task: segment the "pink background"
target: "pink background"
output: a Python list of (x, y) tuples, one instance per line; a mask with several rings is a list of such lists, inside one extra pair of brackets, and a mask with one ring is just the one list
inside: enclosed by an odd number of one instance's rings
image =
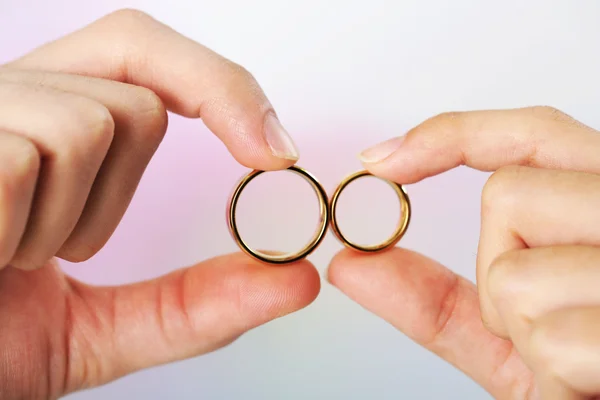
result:
[[(361, 167), (355, 155), (366, 146), (402, 133), (428, 117), (443, 111), (547, 104), (558, 107), (593, 126), (600, 127), (599, 100), (600, 3), (593, 1), (507, 1), (501, 2), (457, 1), (323, 1), (227, 0), (209, 2), (156, 0), (87, 2), (76, 0), (0, 0), (0, 61), (6, 61), (121, 7), (139, 8), (246, 67), (256, 76), (301, 149), (301, 164), (315, 174), (330, 192), (343, 177)], [(155, 399), (390, 399), (445, 398), (482, 399), (487, 395), (471, 381), (353, 303), (325, 283), (320, 298), (306, 310), (256, 329), (229, 347), (206, 356), (134, 374), (104, 387), (71, 396), (78, 399), (132, 398)], [(154, 277), (205, 258), (238, 250), (228, 233), (224, 218), (226, 198), (245, 169), (237, 165), (203, 123), (172, 116), (168, 135), (148, 169), (130, 209), (109, 244), (90, 262), (64, 267), (77, 278), (99, 284), (123, 283)], [(433, 257), (472, 279), (479, 226), (479, 193), (487, 175), (459, 169), (408, 187), (414, 209), (412, 225), (402, 245)], [(267, 176), (248, 192), (240, 209), (242, 228), (253, 244), (282, 249), (295, 248), (313, 229), (315, 206), (309, 188), (284, 173)], [(361, 189), (349, 190), (340, 215), (351, 237), (376, 242), (393, 227), (397, 213), (391, 192), (376, 182), (365, 182)], [(340, 246), (331, 233), (311, 259), (322, 272)], [(376, 220), (382, 231), (366, 230)]]

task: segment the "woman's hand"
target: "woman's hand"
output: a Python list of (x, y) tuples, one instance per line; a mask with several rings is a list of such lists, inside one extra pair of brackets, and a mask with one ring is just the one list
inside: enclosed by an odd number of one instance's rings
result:
[(402, 183), (413, 183), (463, 164), (484, 171), (495, 171), (485, 186), (482, 198), (482, 223), (477, 262), (477, 287), (434, 261), (408, 250), (397, 249), (374, 256), (364, 256), (345, 250), (333, 260), (329, 273), (329, 280), (354, 300), (391, 323), (414, 340), (461, 369), (498, 399), (589, 399), (600, 395), (600, 133), (551, 108), (536, 107), (516, 110), (449, 113), (428, 120), (401, 138), (393, 139), (362, 154), (364, 164), (373, 174)]
[(292, 141), (278, 121), (273, 108), (254, 79), (246, 70), (139, 12), (128, 10), (114, 13), (73, 34), (42, 47), (20, 59), (0, 67), (0, 399), (54, 399), (75, 390), (96, 386), (143, 368), (205, 353), (227, 344), (247, 330), (308, 305), (317, 296), (320, 286), (317, 272), (306, 260), (286, 268), (267, 268), (240, 254), (219, 257), (152, 281), (121, 287), (92, 287), (63, 276), (52, 257), (56, 256), (71, 261), (85, 261), (103, 247), (123, 216), (145, 168), (167, 131), (167, 109), (190, 118), (200, 118), (223, 142), (237, 161), (250, 168), (277, 170), (291, 166), (299, 157)]

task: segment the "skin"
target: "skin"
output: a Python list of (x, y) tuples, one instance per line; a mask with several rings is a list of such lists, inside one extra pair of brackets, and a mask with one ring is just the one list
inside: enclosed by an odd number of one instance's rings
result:
[[(519, 109), (448, 113), (430, 119), (408, 132), (405, 137), (392, 139), (380, 147), (365, 151), (362, 156), (366, 167), (374, 174), (401, 183), (414, 183), (461, 165), (484, 171), (494, 171), (484, 187), (481, 210), (481, 229), (477, 260), (477, 286), (435, 261), (409, 250), (395, 249), (370, 257), (343, 250), (332, 262), (328, 273), (330, 282), (362, 306), (385, 319), (415, 341), (460, 369), (498, 399), (529, 399), (578, 400), (600, 398), (600, 223), (600, 133), (549, 106)], [(373, 154), (385, 155), (376, 160)]]
[[(122, 218), (146, 166), (167, 131), (167, 110), (192, 118), (201, 118), (243, 166), (274, 171), (291, 166), (298, 158), (289, 138), (273, 144), (269, 131), (275, 111), (249, 72), (137, 11), (123, 9), (0, 68), (0, 344), (0, 399), (55, 399), (74, 391), (101, 385), (137, 370), (210, 352), (229, 343), (250, 329), (307, 306), (319, 294), (319, 276), (307, 260), (281, 268), (261, 265), (239, 253), (208, 260), (154, 280), (118, 287), (93, 287), (64, 276), (55, 257), (77, 262), (90, 258), (103, 247)], [(547, 106), (522, 109), (450, 113), (431, 118), (405, 135), (384, 144), (384, 153), (370, 149), (361, 155), (367, 169), (376, 175), (404, 184), (417, 182), (461, 165), (494, 172), (483, 190), (481, 239), (478, 252), (476, 285), (421, 254), (398, 248), (371, 256), (344, 250), (333, 259), (328, 274), (329, 281), (352, 299), (388, 321), (418, 343), (459, 368), (498, 399), (594, 399), (600, 392), (600, 290), (600, 223), (600, 133)]]
[(271, 142), (274, 110), (253, 77), (247, 71), (138, 11), (123, 9), (0, 68), (0, 328), (0, 399), (55, 399), (77, 390), (97, 386), (138, 370), (210, 352), (229, 343), (252, 328), (302, 308), (312, 302), (321, 288), (318, 273), (307, 260), (285, 268), (271, 268), (236, 253), (199, 263), (154, 280), (118, 287), (92, 287), (65, 276), (58, 267), (56, 257), (75, 262), (87, 260), (103, 247), (119, 223), (147, 165), (164, 136), (167, 126), (167, 110), (192, 118), (200, 118), (224, 144), (237, 161), (250, 168), (277, 170), (289, 167), (298, 159), (290, 139)]

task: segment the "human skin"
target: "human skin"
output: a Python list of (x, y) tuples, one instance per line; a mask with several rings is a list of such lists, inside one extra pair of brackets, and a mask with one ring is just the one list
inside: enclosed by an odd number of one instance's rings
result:
[(206, 353), (230, 343), (251, 328), (304, 307), (313, 301), (320, 289), (320, 279), (314, 267), (306, 260), (282, 269), (265, 266), (241, 254), (226, 255), (185, 268), (158, 279), (119, 287), (92, 287), (63, 275), (55, 257), (74, 262), (87, 260), (103, 247), (122, 218), (145, 168), (167, 130), (167, 109), (187, 117), (200, 119), (220, 139), (238, 162), (249, 168), (281, 171), (298, 160), (298, 152), (251, 73), (136, 10), (122, 10), (107, 16), (77, 32), (39, 48), (28, 55), (0, 67), (0, 400), (54, 399), (78, 390), (100, 385), (137, 370)]
[(597, 398), (600, 393), (600, 159), (600, 133), (552, 107), (532, 107), (520, 109), (445, 113), (429, 119), (403, 136), (391, 139), (362, 153), (361, 158), (366, 168), (375, 175), (405, 184), (414, 183), (461, 165), (484, 171), (494, 171), (483, 188), (480, 237), (477, 256), (477, 285), (473, 284), (435, 261), (409, 250), (399, 249), (367, 256), (344, 250), (333, 259), (328, 272), (329, 281), (362, 306), (385, 319), (415, 341), (460, 369), (498, 399), (580, 400)]
[[(167, 109), (190, 118), (200, 118), (244, 167), (279, 171), (295, 163), (299, 155), (258, 84), (246, 70), (137, 11), (123, 9), (0, 68), (0, 345), (0, 399), (55, 399), (77, 390), (97, 386), (138, 370), (210, 352), (233, 341), (249, 329), (302, 308), (312, 302), (320, 290), (318, 273), (307, 260), (283, 267), (264, 266), (239, 253), (211, 259), (154, 280), (120, 287), (93, 287), (64, 276), (55, 257), (79, 263), (93, 256), (109, 239), (125, 211), (146, 166), (167, 130)], [(362, 161), (373, 174), (404, 184), (414, 183), (462, 164), (493, 173), (482, 195), (482, 225), (475, 285), (421, 254), (400, 248), (369, 256), (344, 250), (332, 260), (328, 280), (351, 298), (388, 321), (417, 342), (462, 370), (498, 399), (589, 399), (600, 393), (600, 248), (600, 134), (550, 106), (524, 109), (447, 113), (428, 120), (405, 135), (363, 152)]]

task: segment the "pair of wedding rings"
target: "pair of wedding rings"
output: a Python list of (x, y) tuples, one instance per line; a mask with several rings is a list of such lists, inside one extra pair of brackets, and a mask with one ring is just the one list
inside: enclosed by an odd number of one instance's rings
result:
[(229, 200), (227, 213), (228, 227), (233, 238), (239, 247), (250, 256), (260, 261), (272, 264), (285, 264), (294, 262), (305, 258), (317, 248), (322, 241), (330, 225), (336, 237), (346, 246), (354, 250), (362, 252), (375, 252), (384, 250), (393, 246), (402, 238), (408, 227), (411, 215), (411, 207), (408, 195), (402, 185), (384, 179), (394, 190), (400, 200), (401, 215), (400, 220), (392, 236), (379, 244), (367, 246), (357, 244), (347, 239), (340, 230), (336, 215), (337, 204), (341, 193), (352, 182), (362, 177), (372, 175), (366, 171), (360, 171), (345, 178), (338, 186), (329, 200), (325, 189), (311, 173), (298, 166), (293, 166), (287, 169), (299, 175), (309, 183), (318, 197), (320, 217), (318, 226), (311, 240), (299, 251), (289, 254), (264, 253), (252, 248), (244, 241), (239, 232), (236, 220), (236, 208), (243, 189), (253, 180), (265, 171), (254, 170), (243, 177), (234, 190)]

